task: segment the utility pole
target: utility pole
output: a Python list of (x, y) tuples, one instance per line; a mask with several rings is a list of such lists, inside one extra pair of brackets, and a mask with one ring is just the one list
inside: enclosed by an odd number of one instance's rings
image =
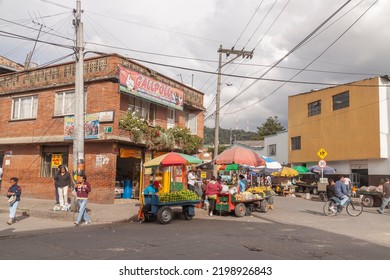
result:
[(83, 71), (84, 63), (83, 30), (83, 24), (81, 21), (81, 13), (83, 12), (81, 9), (81, 1), (79, 0), (76, 3), (76, 8), (74, 11), (75, 19), (73, 20), (73, 24), (76, 30), (76, 49), (75, 54), (76, 58), (75, 85), (75, 96), (74, 101), (75, 103), (74, 123), (73, 155), (73, 172), (77, 174), (77, 179), (84, 174), (84, 110), (85, 106), (84, 89)]
[[(235, 50), (234, 51), (234, 47), (230, 49), (223, 49), (221, 44), (219, 50), (218, 48), (219, 56), (218, 74), (217, 85), (216, 103), (215, 124), (215, 133), (214, 138), (215, 136), (214, 147), (214, 159), (216, 158), (218, 154), (219, 136), (220, 114), (220, 104), (221, 82), (221, 68), (230, 63), (241, 56), (244, 58), (252, 58), (253, 56), (253, 51)], [(236, 55), (234, 58), (223, 64), (222, 63), (222, 53), (225, 53), (227, 57), (231, 54)], [(217, 176), (217, 173), (216, 166), (215, 164), (214, 175)]]

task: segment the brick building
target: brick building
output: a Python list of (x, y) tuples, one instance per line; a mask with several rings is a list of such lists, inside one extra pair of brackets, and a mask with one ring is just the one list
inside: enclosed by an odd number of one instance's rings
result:
[[(142, 177), (146, 183), (150, 176), (142, 176), (143, 172), (142, 164), (155, 156), (145, 145), (134, 143), (127, 132), (119, 128), (119, 119), (129, 111), (136, 111), (148, 120), (151, 125), (159, 125), (165, 129), (176, 125), (190, 128), (191, 133), (203, 138), (204, 110), (202, 93), (116, 54), (85, 59), (84, 70), (86, 126), (88, 126), (85, 137), (85, 171), (93, 187), (90, 197), (91, 201), (102, 203), (113, 203), (115, 198), (115, 186), (125, 177), (133, 183), (133, 190), (140, 187)], [(5, 193), (9, 177), (17, 176), (23, 189), (23, 196), (50, 199), (54, 198), (53, 174), (58, 164), (65, 164), (72, 170), (73, 157), (72, 152), (73, 103), (75, 86), (75, 62), (70, 62), (57, 65), (20, 71), (0, 75), (0, 162), (3, 166), (3, 182), (0, 194)], [(137, 84), (143, 81), (144, 91), (134, 90), (134, 80)]]

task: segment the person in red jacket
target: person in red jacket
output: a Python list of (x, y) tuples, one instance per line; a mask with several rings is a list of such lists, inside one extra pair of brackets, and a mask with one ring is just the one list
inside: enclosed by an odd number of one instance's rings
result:
[(81, 225), (80, 224), (82, 219), (84, 220), (85, 224), (87, 224), (91, 223), (91, 221), (86, 210), (86, 207), (88, 199), (88, 195), (91, 190), (91, 188), (90, 184), (86, 181), (87, 177), (84, 175), (80, 177), (82, 178), (80, 183), (79, 181), (75, 187), (76, 192), (76, 196), (79, 207), (79, 214), (77, 220), (73, 223), (77, 226)]
[(212, 216), (215, 208), (216, 202), (217, 194), (219, 194), (222, 189), (222, 188), (221, 184), (217, 181), (216, 180), (215, 176), (212, 176), (210, 182), (207, 184), (205, 192), (206, 198), (209, 202), (209, 215)]

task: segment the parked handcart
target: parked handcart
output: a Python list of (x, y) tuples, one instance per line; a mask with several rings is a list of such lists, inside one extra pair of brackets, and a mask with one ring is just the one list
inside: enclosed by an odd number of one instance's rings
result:
[(191, 220), (195, 215), (195, 206), (200, 203), (200, 200), (182, 201), (177, 201), (163, 202), (159, 201), (159, 195), (144, 195), (144, 205), (142, 210), (146, 221), (150, 220), (152, 217), (156, 217), (158, 222), (161, 224), (167, 224), (171, 222), (174, 216), (174, 212), (172, 207), (181, 207), (183, 216), (187, 220)]
[(225, 212), (225, 213), (234, 212), (235, 216), (242, 217), (251, 213), (255, 211), (264, 212), (268, 212), (268, 205), (273, 203), (273, 195), (270, 187), (266, 187), (262, 190), (257, 192), (255, 191), (249, 193), (252, 195), (246, 195), (247, 191), (241, 194), (221, 193), (217, 195), (216, 204), (216, 211)]

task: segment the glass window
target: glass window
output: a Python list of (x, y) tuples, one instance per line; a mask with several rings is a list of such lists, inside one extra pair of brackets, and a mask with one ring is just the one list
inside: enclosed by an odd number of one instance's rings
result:
[(156, 105), (152, 103), (136, 98), (130, 96), (129, 99), (128, 111), (133, 112), (135, 112), (138, 116), (143, 118), (148, 121), (150, 125), (154, 125), (155, 123), (155, 119)]
[(301, 148), (301, 137), (299, 136), (295, 137), (292, 137), (291, 140), (291, 150), (300, 150)]
[(73, 115), (74, 113), (74, 104), (75, 92), (73, 91), (68, 91), (66, 92), (62, 92), (56, 93), (55, 100), (55, 108), (54, 115), (56, 116), (69, 115)]
[(175, 125), (175, 110), (173, 109), (168, 109), (168, 113), (167, 126), (168, 129), (174, 127)]
[(308, 104), (308, 115), (309, 117), (312, 116), (316, 115), (321, 114), (321, 100), (319, 100)]
[(28, 97), (23, 97), (13, 98), (12, 101), (12, 118), (13, 120), (26, 119), (36, 118), (37, 117), (38, 97), (36, 96), (26, 96)]
[(197, 132), (197, 114), (186, 113), (186, 125), (189, 130), (190, 128), (191, 134), (195, 135)]
[(349, 91), (339, 94), (335, 95), (331, 98), (333, 98), (333, 109), (334, 111), (340, 109), (347, 107), (349, 107)]
[(40, 173), (41, 177), (54, 177), (54, 175), (57, 171), (59, 165), (64, 165), (68, 166), (68, 147), (44, 147), (42, 156), (41, 171)]
[(272, 144), (267, 146), (267, 150), (268, 156), (275, 156), (276, 154), (276, 144)]

